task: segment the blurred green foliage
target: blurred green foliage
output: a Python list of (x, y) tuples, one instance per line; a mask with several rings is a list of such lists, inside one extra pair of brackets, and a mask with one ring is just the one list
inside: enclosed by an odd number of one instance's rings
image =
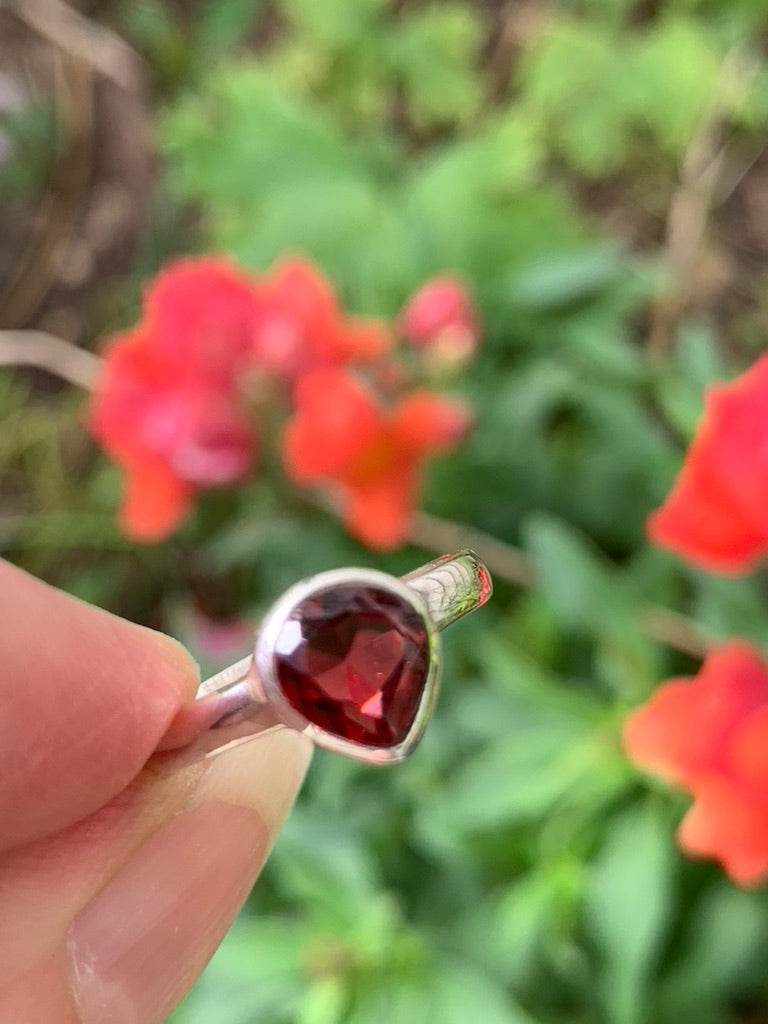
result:
[[(642, 345), (655, 302), (677, 283), (663, 257), (664, 226), (685, 163), (707, 119), (715, 118), (739, 168), (752, 162), (768, 127), (767, 5), (759, 0), (575, 1), (544, 6), (371, 0), (197, 0), (184, 6), (133, 0), (118, 7), (117, 26), (148, 59), (162, 104), (156, 129), (166, 168), (162, 201), (196, 210), (200, 250), (221, 249), (259, 270), (292, 249), (307, 252), (330, 274), (353, 311), (395, 315), (406, 296), (432, 272), (457, 270), (472, 284), (485, 320), (484, 350), (461, 384), (478, 409), (478, 428), (462, 450), (433, 469), (425, 508), (522, 547), (534, 569), (534, 586), (524, 591), (500, 584), (492, 606), (446, 635), (445, 682), (436, 718), (414, 759), (386, 774), (317, 755), (301, 800), (251, 901), (173, 1024), (709, 1024), (763, 1020), (768, 1014), (768, 905), (764, 894), (737, 892), (714, 867), (684, 863), (673, 846), (683, 801), (637, 778), (620, 753), (621, 718), (664, 678), (694, 665), (643, 634), (640, 609), (650, 604), (686, 611), (711, 635), (768, 638), (761, 582), (716, 580), (679, 565), (644, 544), (643, 519), (666, 493), (701, 408), (702, 388), (739, 368), (755, 347), (752, 333), (692, 303), (675, 324), (665, 358), (651, 359)], [(118, 476), (95, 458), (74, 417), (72, 397), (41, 401), (20, 376), (0, 381), (0, 402), (11, 429), (0, 432), (0, 470), (16, 511), (0, 519), (5, 554), (83, 596), (153, 624), (182, 623), (192, 603), (212, 617), (253, 616), (294, 579), (325, 567), (357, 563), (403, 572), (424, 556), (416, 550), (376, 559), (292, 491), (271, 465), (239, 493), (207, 496), (193, 522), (167, 544), (144, 550), (124, 541), (112, 523)]]
[(0, 199), (5, 201), (34, 195), (44, 184), (56, 147), (56, 124), (53, 110), (48, 103), (40, 103), (12, 111), (0, 111), (0, 130), (2, 134), (3, 157), (0, 161)]

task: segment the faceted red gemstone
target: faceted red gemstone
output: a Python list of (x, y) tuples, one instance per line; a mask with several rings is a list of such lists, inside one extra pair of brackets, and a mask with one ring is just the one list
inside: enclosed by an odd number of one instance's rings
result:
[(350, 584), (323, 590), (298, 604), (280, 632), (275, 645), (275, 659), (278, 682), (289, 703), (307, 719), (335, 736), (370, 746), (391, 747), (405, 739), (417, 713), (429, 668), (429, 642), (423, 618), (403, 598), (383, 588)]

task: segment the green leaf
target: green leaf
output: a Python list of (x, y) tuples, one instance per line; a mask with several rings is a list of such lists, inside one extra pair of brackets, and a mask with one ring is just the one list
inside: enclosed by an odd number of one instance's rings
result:
[[(507, 698), (499, 707), (498, 718), (505, 726), (497, 738), (488, 739), (446, 776), (422, 813), (433, 825), (439, 837), (441, 824), (450, 823), (459, 836), (496, 828), (502, 823), (510, 824), (537, 820), (557, 803), (580, 798), (586, 787), (597, 805), (622, 781), (617, 779), (611, 765), (617, 758), (599, 735), (605, 719), (605, 710), (589, 694), (561, 685), (524, 654), (489, 637), (480, 644), (480, 660), (491, 686), (497, 686)], [(599, 794), (590, 784), (590, 779), (599, 777), (606, 786)], [(491, 779), (500, 781), (495, 785), (488, 783)]]
[[(537, 723), (523, 721), (519, 731), (488, 747), (467, 762), (465, 766), (445, 782), (444, 792), (438, 797), (448, 805), (454, 825), (459, 831), (471, 832), (496, 827), (501, 823), (515, 823), (537, 820), (579, 783), (580, 779), (597, 769), (597, 755), (582, 727), (564, 722)], [(489, 785), (490, 777), (504, 781), (499, 787)]]
[(571, 724), (581, 722), (590, 728), (601, 722), (605, 714), (604, 706), (593, 693), (560, 678), (538, 659), (532, 657), (512, 641), (490, 634), (484, 634), (478, 645), (477, 659), (487, 688), (499, 690), (508, 700), (499, 714), (505, 713), (511, 718), (519, 720), (522, 712), (527, 716), (533, 715), (545, 719), (561, 719)]
[(647, 126), (659, 144), (674, 156), (681, 156), (687, 149), (694, 134), (717, 87), (721, 60), (714, 37), (703, 25), (688, 18), (671, 16), (660, 20), (644, 35), (636, 39), (629, 72), (630, 88), (635, 90), (631, 98), (632, 113), (637, 124)]
[(398, 979), (398, 983), (391, 982), (387, 985), (365, 990), (358, 999), (357, 1003), (344, 1024), (414, 1024), (414, 1022), (430, 1020), (430, 998), (422, 979), (417, 982), (402, 981)]
[(584, 24), (562, 18), (551, 22), (545, 30), (536, 36), (520, 65), (519, 72), (523, 93), (522, 101), (532, 117), (542, 117), (550, 131), (555, 145), (573, 166), (591, 176), (617, 169), (626, 157), (629, 122), (624, 74), (626, 67), (620, 39), (602, 26)]
[(478, 17), (469, 5), (452, 2), (444, 2), (419, 9), (401, 21), (399, 27), (393, 31), (390, 46), (390, 55), (395, 72), (400, 78), (410, 114), (416, 126), (422, 129), (430, 126), (467, 120), (478, 107), (482, 96), (482, 81), (475, 71), (475, 63), (482, 35), (482, 26)]
[(325, 976), (316, 981), (310, 986), (302, 1000), (296, 1019), (296, 1024), (341, 1024), (344, 1018), (347, 996), (345, 985), (338, 976)]
[(717, 334), (709, 325), (689, 321), (681, 325), (675, 340), (675, 361), (680, 373), (686, 376), (692, 384), (702, 390), (710, 384), (728, 376)]
[(765, 612), (765, 600), (760, 578), (742, 579), (723, 578), (690, 570), (690, 575), (694, 580), (695, 589), (693, 598), (692, 613), (697, 622), (701, 623), (707, 633), (724, 641), (735, 636), (750, 638), (760, 645), (768, 646), (768, 623)]
[(270, 868), (286, 898), (307, 903), (326, 927), (345, 929), (359, 917), (362, 908), (371, 902), (375, 893), (375, 882), (371, 866), (362, 847), (352, 831), (315, 816), (296, 812), (284, 828)]
[(301, 926), (277, 919), (264, 919), (252, 922), (241, 917), (230, 930), (194, 989), (171, 1019), (170, 1024), (241, 1024), (254, 1019), (274, 1021), (292, 1019), (305, 985), (303, 974), (303, 957), (307, 934)]
[(607, 830), (604, 842), (591, 870), (585, 908), (586, 921), (600, 955), (597, 967), (600, 997), (610, 1024), (638, 1024), (649, 1019), (649, 993), (671, 917), (673, 861), (668, 823), (649, 802), (629, 810), (613, 821)]
[(623, 272), (622, 262), (614, 246), (599, 245), (566, 253), (549, 252), (529, 266), (520, 267), (511, 277), (508, 286), (511, 299), (517, 304), (540, 310), (554, 309), (587, 299), (617, 281)]
[(608, 620), (627, 613), (628, 601), (623, 592), (618, 574), (606, 561), (589, 541), (566, 523), (543, 513), (529, 515), (523, 529), (526, 546), (534, 561), (538, 584), (565, 626), (603, 632)]
[(672, 969), (661, 984), (657, 1013), (660, 1024), (672, 1024), (685, 1018), (703, 1022), (713, 1021), (720, 1018), (717, 1008), (727, 999), (732, 999), (747, 987), (755, 969), (761, 971), (768, 951), (768, 916), (765, 897), (738, 890), (724, 881), (706, 889), (687, 917), (683, 945)]
[[(508, 153), (504, 126), (460, 144), (438, 148), (416, 165), (404, 189), (404, 209), (413, 230), (420, 235), (429, 267), (436, 269), (448, 267), (465, 272), (491, 294), (497, 304), (509, 307), (506, 283), (510, 268), (558, 248), (565, 248), (582, 241), (585, 227), (565, 196), (554, 188), (540, 185), (534, 189), (521, 187), (538, 164), (540, 149), (535, 134), (519, 129), (523, 147), (518, 154)], [(512, 122), (507, 131), (518, 134), (518, 122)]]
[(467, 917), (458, 927), (458, 939), (468, 958), (491, 968), (495, 974), (516, 990), (535, 983), (545, 957), (545, 947), (565, 915), (575, 912), (579, 903), (583, 884), (581, 864), (574, 858), (567, 857), (557, 862), (542, 864), (516, 879), (501, 892), (495, 891), (478, 906), (474, 906)]
[(718, 350), (719, 340), (706, 326), (690, 322), (682, 325), (675, 340), (675, 369), (666, 368), (656, 379), (656, 392), (665, 414), (684, 437), (692, 437), (703, 411), (703, 392), (708, 385), (729, 375)]
[(423, 1022), (439, 1022), (443, 1024), (465, 1024), (469, 1021), (480, 1021), (484, 1024), (536, 1024), (536, 1020), (513, 1001), (493, 978), (463, 962), (445, 959), (434, 964), (426, 976), (415, 979), (387, 979), (387, 983), (366, 992), (353, 1013), (344, 1024), (419, 1024)]
[(337, 51), (351, 46), (365, 44), (367, 39), (381, 30), (376, 17), (384, 7), (384, 0), (323, 0), (322, 4), (314, 0), (281, 0), (282, 11), (302, 37), (311, 40), (314, 50), (326, 48)]
[(341, 178), (355, 175), (355, 166), (343, 144), (326, 118), (318, 117), (280, 93), (257, 65), (245, 63), (213, 74), (203, 94), (182, 101), (168, 113), (161, 126), (164, 146), (170, 160), (171, 182), (178, 195), (185, 199), (211, 199), (233, 214), (239, 211), (256, 212), (275, 188), (279, 190), (302, 183), (317, 185), (319, 181), (337, 182)]
[(478, 1008), (482, 1007), (482, 1024), (536, 1024), (536, 1019), (514, 1003), (501, 986), (485, 973), (461, 961), (449, 960), (440, 965), (430, 980), (430, 1013), (424, 1020), (438, 1021), (442, 1024), (464, 1024), (477, 1018)]
[(262, 14), (266, 6), (266, 0), (205, 0), (196, 25), (198, 44), (202, 54), (209, 60), (214, 54), (223, 52), (244, 40)]

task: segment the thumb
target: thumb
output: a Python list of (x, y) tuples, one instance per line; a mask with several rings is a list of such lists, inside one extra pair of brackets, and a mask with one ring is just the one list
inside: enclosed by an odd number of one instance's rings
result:
[(248, 893), (291, 806), (308, 763), (311, 748), (304, 736), (281, 730), (228, 751), (209, 762), (167, 775), (149, 767), (123, 794), (89, 818), (55, 836), (13, 851), (0, 860), (0, 921), (18, 923), (5, 935), (0, 928), (0, 1019), (29, 1023), (50, 1019), (67, 1024), (161, 1024), (190, 987), (214, 951)]

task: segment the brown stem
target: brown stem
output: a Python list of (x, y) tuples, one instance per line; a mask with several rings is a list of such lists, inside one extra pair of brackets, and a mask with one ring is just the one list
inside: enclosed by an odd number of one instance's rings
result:
[(509, 91), (513, 64), (517, 54), (530, 48), (537, 37), (546, 26), (551, 14), (549, 0), (507, 0), (493, 19), (492, 36), (482, 67), (488, 84), (484, 107), (485, 112), (493, 110)]
[(712, 644), (712, 639), (707, 637), (702, 627), (694, 621), (683, 615), (661, 607), (647, 606), (639, 609), (637, 615), (639, 627), (645, 634), (659, 643), (698, 659), (704, 659)]
[(25, 24), (55, 46), (79, 60), (124, 88), (132, 88), (135, 84), (140, 59), (136, 53), (122, 38), (103, 26), (96, 24), (61, 0), (6, 0), (7, 7)]
[(734, 88), (745, 94), (754, 74), (755, 66), (746, 64), (741, 49), (735, 48), (725, 56), (713, 96), (683, 158), (679, 180), (670, 200), (667, 214), (664, 247), (662, 257), (669, 275), (669, 283), (656, 295), (651, 308), (647, 344), (647, 353), (656, 358), (665, 356), (672, 342), (676, 326), (691, 298), (699, 259), (706, 232), (709, 217), (716, 200), (729, 143), (722, 140), (726, 129), (725, 95), (732, 96)]
[(71, 383), (88, 390), (93, 388), (101, 362), (99, 358), (88, 352), (45, 332), (39, 331), (0, 331), (0, 365), (21, 365), (32, 366), (46, 370)]
[(506, 582), (525, 589), (531, 588), (535, 581), (535, 572), (532, 563), (522, 552), (490, 535), (475, 528), (419, 512), (414, 518), (409, 537), (409, 542), (424, 549), (441, 553), (468, 548), (474, 550), (488, 566), (495, 577)]
[[(408, 540), (415, 545), (439, 553), (471, 547), (487, 565), (493, 577), (524, 589), (536, 586), (536, 573), (534, 564), (524, 553), (493, 536), (471, 527), (419, 512), (416, 516)], [(637, 610), (637, 626), (648, 636), (659, 643), (695, 658), (703, 659), (707, 654), (710, 644), (702, 627), (687, 617), (662, 607), (648, 606)]]

